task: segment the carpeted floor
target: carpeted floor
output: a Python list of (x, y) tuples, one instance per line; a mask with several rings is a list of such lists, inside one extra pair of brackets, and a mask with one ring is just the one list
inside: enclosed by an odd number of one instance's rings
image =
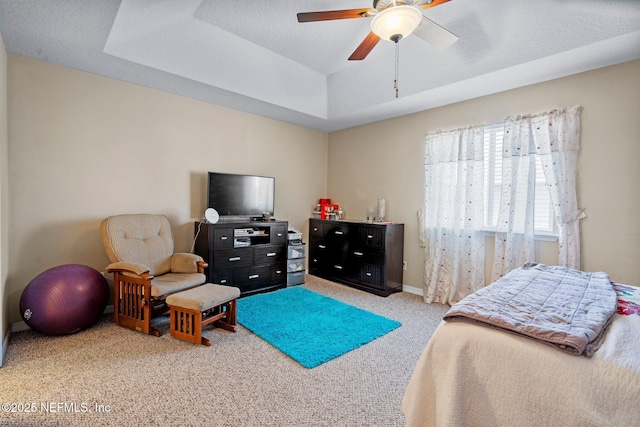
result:
[(212, 341), (212, 347), (196, 346), (171, 338), (168, 332), (168, 318), (161, 318), (156, 324), (164, 333), (159, 339), (115, 326), (108, 315), (92, 328), (70, 336), (50, 337), (27, 331), (12, 334), (3, 366), (0, 370), (0, 425), (31, 426), (140, 426), (401, 426), (405, 424), (400, 401), (417, 360), (448, 306), (425, 304), (420, 296), (402, 292), (383, 298), (307, 275), (307, 289), (400, 321), (401, 327), (357, 349), (313, 369), (304, 368), (240, 325), (235, 334), (219, 329), (208, 329), (202, 334)]

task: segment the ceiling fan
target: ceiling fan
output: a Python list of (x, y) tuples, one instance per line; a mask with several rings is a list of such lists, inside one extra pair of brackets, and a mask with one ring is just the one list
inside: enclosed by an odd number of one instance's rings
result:
[(446, 47), (458, 40), (457, 36), (422, 15), (420, 9), (428, 9), (445, 3), (451, 0), (373, 0), (373, 8), (339, 10), (297, 13), (299, 23), (332, 20), (373, 17), (371, 24), (371, 31), (348, 59), (353, 60), (363, 60), (371, 51), (381, 39), (397, 43), (412, 33), (431, 44), (441, 48)]

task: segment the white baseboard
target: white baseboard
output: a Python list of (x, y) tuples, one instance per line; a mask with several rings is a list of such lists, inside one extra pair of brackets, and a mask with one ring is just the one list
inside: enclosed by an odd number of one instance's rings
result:
[(0, 367), (2, 367), (4, 359), (8, 346), (9, 338), (11, 333), (8, 329), (6, 336), (3, 337), (2, 342), (2, 350), (1, 348), (2, 353), (0, 355)]
[(402, 291), (405, 292), (417, 295), (423, 296), (423, 289), (421, 288), (417, 288), (405, 285), (404, 286), (403, 284)]
[(18, 332), (30, 329), (28, 325), (23, 321), (18, 322), (14, 323), (13, 323), (11, 327), (11, 332)]

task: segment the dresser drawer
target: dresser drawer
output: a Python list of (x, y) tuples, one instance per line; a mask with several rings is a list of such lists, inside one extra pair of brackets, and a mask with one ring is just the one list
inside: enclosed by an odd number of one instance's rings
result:
[(372, 286), (379, 288), (384, 288), (385, 281), (384, 280), (383, 268), (373, 265), (365, 264), (358, 267), (357, 272), (357, 279), (364, 284)]
[(384, 243), (385, 229), (380, 227), (366, 226), (359, 226), (357, 233), (357, 240), (358, 244), (367, 247), (376, 249), (380, 249), (384, 248)]
[(234, 247), (234, 232), (233, 228), (217, 228), (213, 230), (213, 249), (230, 249)]
[(326, 223), (322, 225), (324, 230), (324, 235), (327, 240), (346, 241), (348, 238), (350, 229), (348, 224), (344, 223)]
[(234, 275), (232, 269), (228, 269), (226, 270), (215, 270), (213, 274), (213, 283), (216, 284), (230, 286), (234, 286)]
[(314, 256), (312, 255), (309, 259), (309, 271), (312, 273), (316, 273), (321, 272), (325, 270), (326, 263), (326, 259), (324, 256), (318, 255)]
[(309, 245), (310, 245), (310, 253), (315, 255), (318, 254), (328, 253), (329, 251), (328, 243), (324, 240), (318, 239), (312, 239)]
[(380, 251), (373, 250), (365, 247), (357, 247), (350, 250), (349, 254), (351, 262), (359, 263), (380, 264), (384, 264), (384, 252)]
[(253, 263), (253, 252), (251, 249), (244, 248), (240, 249), (232, 249), (228, 250), (214, 251), (213, 260), (214, 258), (214, 266), (215, 270), (222, 269), (233, 268), (252, 265)]
[(249, 267), (236, 269), (234, 273), (234, 285), (239, 288), (244, 292), (264, 287), (270, 283), (271, 271), (269, 266), (262, 266), (260, 267)]
[(346, 270), (347, 266), (343, 264), (339, 263), (330, 263), (326, 268), (327, 273), (328, 272), (329, 276), (336, 279), (340, 279), (347, 275)]
[(309, 232), (310, 237), (316, 237), (320, 238), (324, 237), (323, 230), (323, 224), (319, 222), (315, 221), (311, 221), (310, 223), (310, 227)]
[(283, 268), (279, 265), (272, 265), (271, 267), (270, 265), (271, 273), (271, 282), (274, 283), (281, 283), (285, 281), (287, 276), (287, 274), (286, 269)]
[(350, 268), (349, 263), (342, 257), (334, 256), (336, 257), (332, 257), (326, 261), (325, 267), (328, 273), (332, 276), (336, 278), (340, 278), (351, 275), (349, 270)]
[(262, 246), (254, 248), (254, 264), (258, 265), (267, 264), (274, 264), (283, 262), (286, 258), (286, 246)]
[(288, 233), (287, 226), (271, 226), (271, 239), (270, 243), (274, 245), (282, 245), (287, 243)]

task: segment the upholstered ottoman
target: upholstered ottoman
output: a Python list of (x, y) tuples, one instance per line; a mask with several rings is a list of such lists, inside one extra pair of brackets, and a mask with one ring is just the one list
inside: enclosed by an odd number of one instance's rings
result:
[(237, 299), (240, 295), (240, 290), (234, 287), (212, 284), (208, 283), (197, 287), (170, 295), (166, 297), (166, 302), (170, 309), (170, 333), (172, 337), (196, 344), (211, 345), (209, 339), (201, 337), (202, 327), (210, 324), (234, 332), (237, 321)]

